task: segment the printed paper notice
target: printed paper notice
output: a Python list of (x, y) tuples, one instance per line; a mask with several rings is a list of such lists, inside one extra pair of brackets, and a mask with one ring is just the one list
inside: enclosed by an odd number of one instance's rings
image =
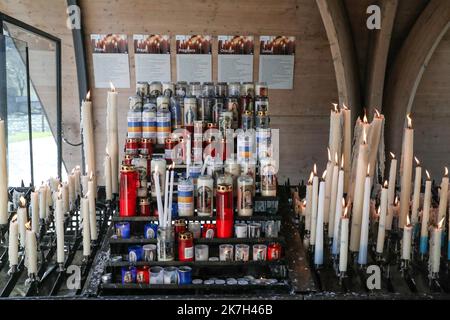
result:
[(130, 88), (130, 81), (129, 66), (127, 35), (111, 34), (105, 35), (95, 34), (91, 36), (91, 40), (93, 59), (95, 86), (97, 88), (110, 88), (110, 82), (112, 82), (116, 88)]
[(253, 36), (218, 36), (218, 82), (253, 82), (253, 64), (254, 42)]
[(267, 83), (270, 89), (292, 89), (293, 87), (294, 66), (295, 60), (295, 37), (275, 36), (260, 36), (260, 50), (259, 73), (259, 81)]
[(148, 82), (157, 81), (164, 82), (171, 81), (170, 47), (170, 37), (167, 35), (134, 35), (133, 38), (135, 54), (135, 62), (136, 82)]
[(212, 70), (211, 47), (211, 36), (195, 35), (176, 35), (176, 42), (177, 64), (177, 81), (198, 82), (208, 82), (212, 81)]

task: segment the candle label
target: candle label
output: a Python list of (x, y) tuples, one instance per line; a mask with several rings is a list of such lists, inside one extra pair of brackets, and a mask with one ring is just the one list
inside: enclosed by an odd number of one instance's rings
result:
[(197, 209), (200, 214), (208, 214), (208, 215), (212, 213), (213, 191), (211, 187), (203, 185), (198, 188), (197, 205)]
[(178, 184), (178, 211), (180, 216), (187, 215), (193, 215), (194, 208), (193, 203), (193, 197), (194, 189), (192, 181), (189, 179), (181, 179)]
[(252, 210), (253, 208), (253, 185), (251, 184), (241, 184), (238, 189), (238, 211), (245, 210)]

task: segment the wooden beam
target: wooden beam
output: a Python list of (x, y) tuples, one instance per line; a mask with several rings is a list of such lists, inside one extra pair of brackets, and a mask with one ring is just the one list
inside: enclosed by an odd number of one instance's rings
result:
[(342, 0), (316, 0), (328, 38), (334, 65), (340, 105), (345, 104), (352, 108), (353, 122), (362, 111), (361, 106), (360, 86), (359, 81), (357, 61), (353, 39), (349, 21), (345, 7)]
[(402, 134), (406, 119), (406, 115), (410, 112), (417, 88), (429, 61), (441, 39), (448, 29), (450, 24), (450, 1), (446, 0), (430, 0), (430, 1), (417, 20), (407, 37), (395, 61), (386, 86), (386, 92), (384, 102), (384, 112), (386, 116), (386, 134), (387, 150), (392, 151), (399, 154), (402, 142)]
[(369, 31), (371, 36), (368, 57), (368, 62), (366, 82), (364, 106), (367, 110), (369, 114), (374, 114), (375, 108), (381, 111), (383, 99), (383, 91), (385, 82), (386, 68), (390, 45), (393, 27), (397, 11), (398, 4), (399, 0), (387, 0), (380, 2), (381, 12), (381, 29)]

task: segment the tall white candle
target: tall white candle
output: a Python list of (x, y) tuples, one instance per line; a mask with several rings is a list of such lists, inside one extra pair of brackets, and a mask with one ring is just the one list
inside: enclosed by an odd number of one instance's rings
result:
[(417, 164), (415, 171), (414, 189), (413, 194), (412, 212), (411, 217), (411, 223), (414, 227), (418, 222), (418, 215), (420, 203), (420, 195), (421, 181), (422, 169), (419, 161), (416, 157), (415, 159)]
[(338, 182), (339, 170), (338, 156), (336, 152), (335, 157), (335, 161), (332, 173), (331, 191), (329, 211), (329, 219), (328, 236), (329, 238), (333, 238), (334, 234), (335, 223), (336, 209), (339, 205), (337, 202), (338, 191), (338, 187), (339, 181)]
[(14, 216), (11, 220), (9, 227), (9, 239), (8, 252), (9, 264), (10, 266), (17, 265), (18, 265), (18, 229), (17, 216)]
[[(47, 214), (47, 189), (45, 185), (42, 185), (39, 189), (39, 218), (41, 219), (45, 219)], [(32, 230), (35, 231), (37, 230)]]
[(104, 166), (105, 174), (104, 172), (105, 178), (105, 186), (106, 196), (106, 200), (112, 200), (112, 180), (111, 161), (111, 157), (107, 154), (105, 157)]
[(448, 198), (448, 186), (449, 182), (448, 173), (448, 169), (449, 168), (445, 167), (445, 171), (441, 181), (440, 190), (438, 217), (437, 221), (439, 221), (444, 218), (446, 217), (447, 206)]
[(112, 193), (117, 194), (118, 192), (118, 187), (119, 159), (118, 136), (118, 119), (117, 108), (118, 94), (114, 87), (112, 83), (110, 83), (111, 87), (107, 94), (107, 147), (108, 153), (111, 158), (111, 187)]
[(361, 144), (359, 148), (359, 152), (357, 161), (357, 165), (355, 182), (353, 196), (354, 194), (353, 200), (352, 217), (350, 241), (350, 249), (353, 253), (359, 250), (359, 244), (361, 236), (361, 224), (363, 212), (364, 198), (364, 187), (366, 174), (368, 163), (368, 147), (366, 141), (365, 132), (363, 128), (363, 139)]
[[(91, 171), (94, 175), (94, 185), (96, 186), (96, 177), (95, 150), (94, 131), (94, 127), (92, 107), (92, 103), (90, 100), (90, 92), (87, 93), (86, 100), (83, 100), (81, 109), (82, 113), (82, 121), (83, 139), (85, 158), (86, 163), (88, 168), (90, 172), (86, 171), (89, 174)], [(96, 187), (95, 187), (93, 192), (96, 192)]]
[(157, 201), (158, 214), (159, 224), (160, 226), (164, 227), (163, 216), (163, 207), (161, 194), (160, 179), (160, 175), (156, 172), (154, 172), (155, 189)]
[(348, 249), (348, 240), (349, 224), (349, 220), (347, 216), (347, 208), (345, 208), (344, 214), (341, 219), (340, 245), (339, 256), (339, 271), (341, 272), (345, 272), (347, 271)]
[(27, 263), (28, 275), (33, 274), (37, 274), (37, 246), (36, 233), (31, 230), (26, 229), (26, 249), (25, 253), (27, 261)]
[(314, 262), (317, 267), (323, 264), (323, 248), (324, 236), (323, 232), (324, 222), (325, 198), (326, 188), (326, 184), (324, 180), (326, 177), (326, 170), (322, 177), (322, 181), (320, 182), (319, 189), (318, 203), (317, 220), (315, 238)]
[(333, 170), (334, 164), (331, 158), (330, 150), (328, 148), (328, 160), (326, 168), (327, 173), (329, 174), (326, 176), (325, 185), (325, 189), (324, 210), (324, 223), (328, 225), (329, 219), (329, 214), (331, 198), (331, 193), (333, 181)]
[(83, 221), (82, 226), (83, 224), (83, 256), (88, 257), (86, 256), (90, 256), (91, 252), (90, 223), (89, 201), (88, 198), (84, 197), (82, 198), (81, 199), (81, 213)]
[(383, 253), (385, 238), (385, 229), (387, 212), (388, 202), (388, 185), (386, 180), (382, 189), (380, 203), (380, 213), (378, 227), (378, 229), (376, 251), (379, 255)]
[(97, 230), (96, 211), (95, 192), (95, 188), (94, 181), (92, 178), (88, 183), (88, 194), (89, 204), (90, 220), (91, 240), (97, 240)]
[(375, 172), (377, 167), (377, 158), (380, 140), (382, 135), (382, 130), (384, 122), (384, 116), (376, 110), (373, 120), (370, 125), (370, 128), (368, 134), (368, 141), (369, 151), (368, 162), (370, 165), (370, 177), (373, 178)]
[(442, 225), (444, 221), (444, 219), (442, 219), (438, 225), (433, 227), (432, 251), (431, 251), (430, 255), (432, 272), (434, 273), (438, 273), (440, 269), (441, 247), (442, 229)]
[(45, 188), (46, 192), (46, 196), (45, 196), (47, 204), (45, 207), (45, 217), (49, 216), (50, 214), (50, 207), (54, 206), (53, 205), (52, 189), (51, 188), (49, 185), (46, 185)]
[(172, 216), (172, 208), (173, 194), (174, 176), (175, 166), (173, 163), (173, 167), (171, 166), (170, 180), (169, 185), (170, 183), (169, 196), (169, 207), (167, 219), (167, 226), (171, 226)]
[(7, 152), (6, 129), (4, 120), (0, 120), (0, 225), (4, 225), (8, 223), (8, 184), (7, 161)]
[(188, 131), (187, 135), (186, 144), (186, 177), (189, 177), (189, 173), (191, 162), (191, 135)]
[(392, 227), (393, 215), (392, 206), (394, 202), (395, 198), (396, 179), (397, 171), (397, 160), (394, 155), (391, 151), (390, 156), (391, 154), (391, 162), (389, 174), (388, 191), (388, 210), (386, 218), (386, 225), (385, 229), (389, 231)]
[(69, 201), (69, 210), (73, 210), (75, 207), (76, 192), (75, 191), (75, 177), (74, 170), (72, 170), (72, 172), (68, 177), (68, 183)]
[(31, 214), (32, 230), (37, 233), (39, 232), (39, 192), (32, 192), (31, 195)]
[(165, 181), (164, 203), (164, 212), (163, 219), (164, 225), (168, 226), (167, 225), (167, 220), (168, 222), (167, 216), (168, 218), (168, 214), (169, 208), (168, 210), (169, 198), (169, 186), (170, 180), (169, 182), (170, 175), (169, 170), (166, 170)]
[(26, 238), (25, 240), (26, 234), (26, 224), (28, 221), (27, 215), (26, 200), (22, 197), (21, 196), (19, 206), (17, 210), (18, 225), (20, 238), (20, 243), (22, 247), (26, 247)]
[(63, 210), (64, 212), (68, 212), (70, 207), (69, 204), (69, 188), (67, 183), (65, 181), (62, 186), (62, 194), (63, 206)]
[(318, 198), (319, 184), (319, 179), (317, 175), (317, 172), (316, 165), (314, 165), (314, 175), (312, 187), (312, 206), (311, 217), (310, 238), (310, 244), (313, 245), (315, 244), (316, 227), (317, 221)]
[(431, 187), (432, 185), (430, 176), (427, 170), (426, 171), (427, 179), (425, 183), (425, 188), (424, 201), (422, 215), (421, 228), (420, 245), (419, 250), (421, 254), (427, 253), (428, 249), (428, 225), (430, 213), (431, 201)]
[(413, 228), (409, 220), (409, 216), (407, 216), (407, 223), (404, 227), (403, 229), (402, 250), (402, 259), (405, 260), (410, 260), (411, 256), (411, 251), (412, 231)]
[[(338, 160), (341, 155), (342, 133), (341, 113), (337, 107), (337, 104), (333, 104), (334, 106), (330, 113), (330, 123), (329, 144), (329, 148), (331, 156), (337, 154)], [(333, 174), (330, 170), (328, 174)]]
[(310, 231), (311, 225), (311, 221), (312, 201), (312, 185), (314, 174), (315, 173), (311, 172), (310, 177), (307, 183), (306, 190), (306, 205), (304, 214), (305, 216), (305, 229), (306, 231)]
[(412, 174), (413, 152), (414, 136), (414, 130), (412, 126), (410, 115), (407, 115), (407, 126), (404, 130), (402, 157), (401, 185), (400, 200), (400, 206), (399, 227), (402, 228), (406, 225), (406, 218), (409, 213), (410, 205), (411, 190)]
[(344, 105), (341, 111), (343, 118), (343, 153), (345, 161), (344, 166), (344, 193), (348, 193), (350, 188), (351, 168), (351, 160), (350, 162), (351, 157), (352, 135), (352, 131), (351, 110)]
[(57, 263), (64, 263), (64, 212), (65, 214), (64, 207), (64, 200), (59, 198), (56, 200), (55, 213), (55, 228), (57, 240)]
[(76, 196), (82, 195), (81, 194), (81, 174), (80, 167), (76, 165), (74, 173), (75, 175), (75, 188)]
[(365, 179), (364, 190), (363, 212), (361, 226), (361, 230), (359, 248), (358, 263), (361, 265), (366, 265), (367, 263), (368, 238), (369, 228), (370, 201), (371, 182), (370, 173), (370, 165), (368, 166), (367, 175)]
[(88, 184), (90, 179), (89, 175), (85, 175), (81, 177), (81, 183), (82, 195), (85, 196), (87, 195), (88, 191)]

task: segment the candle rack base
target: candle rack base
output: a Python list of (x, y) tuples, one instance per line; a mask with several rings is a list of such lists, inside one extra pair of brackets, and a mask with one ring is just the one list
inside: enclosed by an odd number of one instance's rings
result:
[(60, 273), (65, 272), (65, 270), (64, 263), (58, 263), (57, 273), (58, 272)]
[(18, 266), (19, 265), (12, 265), (9, 269), (7, 273), (10, 276), (18, 272), (19, 271)]
[(1, 224), (0, 227), (0, 243), (5, 243), (6, 237), (5, 237), (7, 233), (9, 227), (8, 224)]
[(25, 281), (25, 285), (28, 286), (29, 286), (39, 283), (40, 280), (37, 274), (33, 273), (31, 275), (30, 273), (28, 277)]

